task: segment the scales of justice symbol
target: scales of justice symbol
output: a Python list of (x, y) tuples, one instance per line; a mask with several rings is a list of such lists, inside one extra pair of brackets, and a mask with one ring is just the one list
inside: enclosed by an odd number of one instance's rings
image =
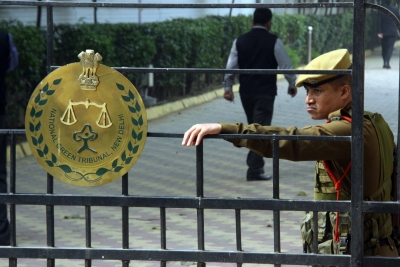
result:
[(47, 75), (36, 88), (33, 93), (26, 109), (25, 124), (27, 139), (34, 156), (42, 167), (54, 177), (66, 183), (78, 186), (97, 186), (109, 183), (121, 177), (129, 171), (139, 158), (144, 146), (147, 135), (147, 117), (145, 107), (140, 95), (132, 83), (123, 75), (114, 69), (99, 63), (102, 59), (101, 55), (93, 50), (85, 50), (78, 55), (80, 62), (68, 64), (55, 70)]
[[(82, 90), (96, 90), (96, 86), (99, 84), (99, 80), (96, 75), (96, 71), (99, 64), (98, 62), (102, 59), (101, 55), (98, 53), (94, 54), (94, 50), (86, 50), (86, 52), (81, 52), (78, 56), (80, 59), (80, 63), (82, 67), (82, 72), (80, 75), (78, 80)], [(63, 124), (68, 125), (76, 124), (77, 120), (73, 107), (81, 105), (85, 106), (87, 110), (91, 105), (101, 109), (100, 114), (96, 122), (96, 125), (101, 128), (107, 128), (111, 126), (112, 122), (105, 103), (99, 104), (90, 102), (90, 99), (86, 99), (86, 101), (74, 102), (70, 99), (66, 109), (60, 119)], [(93, 141), (97, 139), (98, 133), (92, 129), (91, 125), (87, 123), (83, 126), (82, 130), (73, 133), (73, 140), (77, 142), (83, 141), (83, 146), (76, 152), (80, 153), (85, 150), (88, 150), (97, 153), (97, 151), (89, 147), (88, 141)]]
[[(97, 127), (106, 128), (111, 127), (112, 123), (110, 116), (106, 107), (106, 103), (101, 104), (91, 103), (89, 99), (84, 102), (72, 102), (70, 99), (68, 105), (64, 113), (60, 119), (63, 124), (68, 125), (74, 125), (77, 121), (73, 107), (75, 106), (84, 105), (88, 110), (89, 106), (94, 106), (102, 109), (101, 110), (98, 120), (96, 122)], [(77, 152), (79, 153), (85, 150), (89, 150), (96, 153), (97, 151), (93, 149), (88, 146), (88, 141), (93, 141), (98, 138), (98, 133), (92, 129), (91, 125), (87, 123), (80, 132), (74, 132), (73, 136), (73, 140), (78, 142), (83, 140), (84, 144)]]

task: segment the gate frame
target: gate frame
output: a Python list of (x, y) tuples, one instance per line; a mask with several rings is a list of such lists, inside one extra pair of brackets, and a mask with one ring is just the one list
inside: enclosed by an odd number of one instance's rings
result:
[[(118, 7), (141, 8), (255, 8), (259, 7), (278, 8), (342, 7), (353, 8), (354, 15), (353, 32), (353, 66), (351, 70), (329, 71), (279, 70), (241, 70), (178, 68), (114, 68), (125, 73), (132, 72), (225, 73), (292, 74), (335, 74), (340, 75), (349, 74), (353, 75), (352, 93), (353, 105), (352, 136), (332, 137), (270, 135), (272, 136), (248, 135), (219, 135), (206, 138), (221, 138), (270, 139), (273, 143), (273, 199), (206, 198), (203, 194), (203, 142), (196, 149), (196, 197), (144, 197), (130, 196), (128, 192), (128, 173), (122, 177), (122, 196), (94, 196), (53, 194), (53, 177), (47, 173), (47, 194), (16, 194), (16, 134), (25, 134), (24, 130), (0, 130), (0, 134), (7, 134), (11, 136), (10, 190), (10, 194), (0, 194), (0, 201), (8, 204), (10, 208), (11, 246), (0, 248), (0, 257), (9, 259), (9, 266), (17, 266), (17, 258), (47, 258), (47, 266), (55, 266), (55, 259), (85, 259), (85, 266), (90, 266), (93, 259), (106, 260), (121, 260), (123, 266), (129, 266), (131, 260), (143, 260), (160, 261), (160, 266), (166, 266), (168, 261), (191, 261), (198, 262), (197, 266), (206, 266), (206, 262), (236, 262), (239, 267), (244, 263), (266, 263), (275, 265), (288, 264), (352, 266), (353, 267), (387, 265), (392, 266), (399, 263), (399, 258), (371, 257), (363, 256), (363, 213), (399, 213), (399, 202), (383, 202), (363, 201), (363, 130), (365, 51), (357, 48), (365, 46), (365, 24), (366, 8), (376, 9), (390, 16), (400, 30), (400, 22), (391, 12), (379, 5), (367, 3), (363, 0), (354, 0), (354, 2), (328, 3), (266, 4), (168, 4), (60, 2), (12, 1), (0, 1), (0, 5), (38, 6), (47, 8), (47, 30), (46, 34), (47, 56), (47, 72), (49, 73), (60, 66), (53, 66), (53, 7), (73, 7), (114, 8)], [(278, 141), (292, 140), (351, 141), (352, 177), (351, 201), (315, 201), (283, 200), (279, 199), (279, 158)], [(352, 213), (352, 237), (351, 241), (352, 255), (322, 255), (315, 252), (310, 254), (282, 253), (280, 246), (280, 212), (285, 210), (304, 211), (314, 211), (314, 249), (317, 250), (317, 211), (333, 210)], [(274, 223), (274, 252), (263, 253), (241, 252), (240, 212), (242, 210), (272, 210)], [(129, 207), (159, 207), (161, 224), (161, 250), (149, 250), (129, 249)], [(205, 251), (204, 243), (204, 209), (235, 209), (237, 251)], [(58, 248), (54, 246), (54, 208), (58, 205), (85, 206), (86, 234), (86, 248)], [(187, 251), (177, 250), (166, 250), (166, 208), (190, 208), (197, 209), (198, 243), (198, 250)], [(102, 249), (91, 248), (91, 207), (94, 203), (98, 206), (116, 206), (122, 208), (122, 249)], [(46, 205), (47, 247), (16, 247), (16, 205)], [(147, 137), (166, 138), (182, 138), (184, 134), (154, 133), (149, 132)], [(400, 189), (397, 198), (400, 200)], [(397, 134), (397, 144), (400, 139)], [(397, 185), (399, 189), (400, 180)]]

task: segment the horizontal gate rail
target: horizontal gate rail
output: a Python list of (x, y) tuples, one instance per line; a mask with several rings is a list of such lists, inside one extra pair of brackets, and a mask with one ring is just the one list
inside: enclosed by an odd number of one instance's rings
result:
[(7, 253), (0, 249), (0, 257), (7, 257), (11, 256), (17, 258), (30, 258), (34, 257), (56, 259), (80, 259), (84, 258), (93, 260), (97, 259), (102, 260), (116, 260), (121, 259), (125, 260), (177, 261), (211, 262), (254, 263), (273, 264), (278, 262), (284, 264), (291, 264), (300, 262), (307, 265), (322, 265), (349, 266), (350, 256), (346, 255), (337, 256), (327, 255), (298, 254), (284, 253), (280, 254), (274, 253), (263, 253), (220, 251), (197, 251), (175, 250), (149, 250), (127, 249), (106, 249), (90, 248), (86, 249), (64, 248), (25, 248), (18, 247), (7, 249)]
[[(176, 208), (191, 208), (214, 209), (232, 209), (257, 210), (304, 211), (306, 210), (319, 211), (333, 210), (343, 212), (350, 212), (350, 201), (323, 201), (321, 204), (320, 201), (304, 200), (292, 200), (260, 198), (223, 198), (203, 197), (199, 198), (195, 197), (149, 197), (127, 196), (99, 196), (59, 194), (0, 194), (0, 202), (19, 205), (52, 205), (75, 206), (109, 206), (132, 207), (153, 207)], [(386, 202), (384, 206), (379, 202), (372, 202), (366, 201), (361, 209), (361, 212), (369, 213), (373, 212), (378, 213), (395, 213), (399, 212), (399, 203), (394, 201)]]
[(75, 7), (118, 8), (255, 8), (259, 7), (278, 8), (304, 8), (321, 7), (325, 8), (334, 7), (343, 7), (354, 8), (354, 2), (321, 3), (299, 3), (277, 4), (236, 4), (238, 3), (230, 4), (173, 4), (145, 3), (127, 3), (109, 2), (105, 3), (95, 2), (66, 2), (48, 1), (44, 2), (40, 1), (0, 1), (0, 5), (8, 5), (31, 6), (58, 7)]
[[(223, 69), (201, 68), (155, 68), (133, 67), (113, 67), (113, 69), (123, 73), (150, 73), (148, 72), (155, 73), (210, 73), (217, 74), (215, 73), (226, 74), (328, 74), (345, 75), (352, 74), (352, 70), (334, 70), (330, 71), (322, 70), (303, 70), (265, 69)], [(62, 66), (52, 66), (50, 70), (54, 70)]]
[[(350, 201), (342, 201), (338, 203), (334, 201), (324, 201), (322, 204), (317, 201), (288, 200), (262, 199), (257, 198), (253, 199), (245, 198), (223, 198), (203, 197), (199, 198), (195, 197), (154, 197), (122, 196), (96, 196), (80, 195), (58, 194), (19, 194), (0, 194), (0, 201), (7, 204), (26, 205), (52, 205), (75, 206), (104, 206), (137, 207), (153, 207), (176, 208), (227, 209), (260, 210), (302, 211), (307, 210), (321, 211), (332, 210), (343, 212), (350, 212)], [(398, 202), (388, 202), (384, 211), (396, 212), (398, 209)], [(373, 211), (372, 206), (365, 210), (367, 212)]]

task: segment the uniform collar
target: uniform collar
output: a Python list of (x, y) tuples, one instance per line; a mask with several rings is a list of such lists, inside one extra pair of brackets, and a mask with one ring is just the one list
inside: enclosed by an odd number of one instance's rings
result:
[(334, 117), (340, 117), (344, 116), (351, 117), (352, 111), (352, 104), (350, 101), (344, 108), (337, 110), (333, 112), (328, 115), (328, 120), (330, 120)]

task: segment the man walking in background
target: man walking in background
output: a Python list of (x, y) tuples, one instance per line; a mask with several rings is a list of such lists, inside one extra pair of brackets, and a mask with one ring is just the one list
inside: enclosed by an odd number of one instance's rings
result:
[[(384, 62), (383, 68), (389, 69), (391, 68), (389, 63), (393, 52), (395, 42), (398, 36), (398, 30), (396, 25), (392, 18), (388, 15), (382, 12), (378, 12), (378, 36), (381, 40), (382, 53), (382, 57)], [(389, 10), (399, 18), (399, 13), (397, 7), (391, 4), (391, 0), (383, 0), (383, 6)]]
[[(233, 43), (226, 67), (228, 69), (292, 69), (292, 64), (282, 42), (277, 36), (270, 33), (272, 14), (271, 10), (267, 8), (257, 8), (254, 12), (252, 21), (253, 27), (250, 31), (238, 37)], [(240, 74), (239, 79), (240, 87), (239, 91), (242, 104), (249, 124), (256, 123), (263, 125), (271, 125), (275, 97), (277, 94), (277, 75), (273, 74)], [(268, 180), (273, 176), (264, 174), (264, 161), (263, 157), (249, 150), (246, 162), (248, 166), (247, 175), (247, 181)], [(235, 75), (231, 74), (226, 74), (224, 78), (224, 98), (229, 101), (234, 101), (234, 95), (232, 88), (234, 83)], [(297, 92), (297, 88), (295, 87), (296, 75), (285, 75), (285, 79), (289, 82), (288, 94), (294, 97)]]

